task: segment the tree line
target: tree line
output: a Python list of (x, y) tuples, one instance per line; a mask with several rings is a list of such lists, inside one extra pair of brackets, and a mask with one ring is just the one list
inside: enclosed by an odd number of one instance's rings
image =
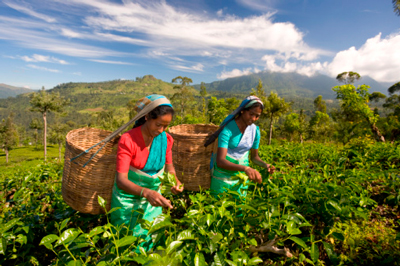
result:
[[(272, 91), (267, 95), (261, 81), (249, 94), (258, 96), (264, 103), (265, 107), (262, 115), (257, 123), (260, 127), (262, 136), (262, 143), (269, 144), (277, 140), (296, 141), (338, 142), (345, 143), (354, 138), (367, 138), (378, 141), (395, 141), (400, 139), (400, 81), (388, 89), (389, 98), (378, 92), (369, 93), (369, 85), (354, 86), (354, 82), (362, 78), (357, 72), (343, 72), (335, 78), (343, 84), (332, 88), (339, 102), (339, 106), (328, 111), (326, 102), (321, 95), (315, 98), (313, 102), (313, 111), (299, 110), (293, 110), (294, 101), (289, 101)], [(27, 145), (27, 139), (30, 144), (43, 145), (45, 160), (47, 155), (46, 151), (47, 141), (58, 145), (61, 160), (61, 150), (67, 131), (83, 126), (73, 121), (62, 122), (62, 117), (66, 115), (66, 108), (76, 99), (65, 99), (56, 89), (49, 92), (43, 88), (38, 92), (30, 95), (30, 111), (41, 114), (41, 118), (32, 118), (29, 124), (29, 133), (22, 127), (14, 123), (14, 117), (12, 113), (0, 123), (0, 144), (6, 154), (7, 163), (9, 151), (21, 143)], [(171, 125), (184, 124), (212, 123), (219, 125), (225, 117), (239, 105), (244, 95), (234, 95), (225, 94), (223, 98), (208, 93), (205, 83), (201, 83), (199, 94), (190, 84), (194, 82), (188, 77), (178, 76), (172, 80), (174, 93), (170, 97), (177, 113)], [(127, 101), (124, 111), (108, 110), (100, 110), (90, 117), (85, 126), (97, 127), (107, 130), (114, 131), (135, 115), (135, 103), (139, 98)], [(380, 102), (384, 101), (382, 107), (388, 115), (381, 117), (382, 110), (371, 107), (371, 103)], [(50, 113), (54, 116), (48, 132), (48, 117)]]

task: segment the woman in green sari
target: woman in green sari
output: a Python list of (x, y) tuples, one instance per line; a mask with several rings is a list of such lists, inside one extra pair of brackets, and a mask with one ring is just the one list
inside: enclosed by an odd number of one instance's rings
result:
[[(136, 121), (134, 128), (123, 134), (120, 139), (118, 146), (117, 159), (117, 171), (116, 178), (112, 193), (111, 208), (120, 207), (120, 209), (111, 214), (111, 222), (115, 225), (125, 224), (133, 231), (133, 235), (144, 238), (147, 242), (142, 246), (148, 250), (152, 247), (151, 236), (146, 235), (148, 231), (140, 226), (138, 220), (142, 219), (152, 222), (156, 217), (162, 213), (162, 207), (169, 208), (173, 208), (170, 201), (163, 197), (160, 193), (160, 181), (159, 177), (166, 171), (175, 175), (175, 171), (172, 161), (172, 150), (173, 140), (171, 136), (165, 132), (173, 117), (174, 111), (168, 99), (161, 95), (150, 95), (139, 100), (136, 105), (138, 112), (147, 113), (143, 117)], [(176, 179), (177, 185), (172, 187), (171, 191), (176, 194), (183, 191), (180, 181)], [(136, 211), (141, 208), (144, 212)]]
[(206, 145), (211, 144), (218, 136), (218, 149), (216, 153), (213, 153), (210, 166), (212, 178), (211, 181), (211, 193), (215, 196), (226, 191), (228, 189), (237, 191), (241, 196), (246, 196), (247, 188), (242, 185), (236, 186), (239, 180), (232, 180), (232, 177), (236, 175), (240, 172), (246, 173), (250, 180), (258, 183), (262, 183), (262, 178), (259, 172), (255, 169), (249, 166), (249, 154), (253, 163), (257, 165), (268, 169), (271, 174), (275, 171), (275, 167), (264, 162), (259, 156), (258, 151), (260, 139), (260, 132), (259, 127), (254, 124), (259, 118), (264, 108), (262, 101), (258, 98), (254, 96), (249, 96), (243, 100), (240, 106), (222, 122), (220, 127), (207, 142)]

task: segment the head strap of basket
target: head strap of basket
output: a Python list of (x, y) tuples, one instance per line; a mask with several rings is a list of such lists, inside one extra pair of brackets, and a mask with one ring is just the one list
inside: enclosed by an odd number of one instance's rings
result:
[(87, 153), (92, 149), (101, 144), (104, 143), (91, 157), (83, 166), (84, 167), (89, 163), (106, 144), (129, 126), (141, 118), (146, 115), (158, 106), (165, 105), (172, 107), (171, 103), (166, 97), (162, 95), (153, 94), (142, 98), (136, 103), (136, 107), (135, 109), (137, 112), (136, 116), (132, 118), (129, 122), (125, 124), (112, 133), (107, 137), (98, 143), (89, 148), (77, 156), (71, 159), (72, 161), (86, 153)]
[(231, 121), (243, 110), (250, 107), (257, 102), (264, 106), (263, 102), (257, 97), (255, 96), (247, 96), (241, 103), (238, 108), (237, 108), (230, 114), (224, 119), (217, 131), (212, 134), (205, 143), (204, 146), (206, 147), (215, 141), (225, 126)]

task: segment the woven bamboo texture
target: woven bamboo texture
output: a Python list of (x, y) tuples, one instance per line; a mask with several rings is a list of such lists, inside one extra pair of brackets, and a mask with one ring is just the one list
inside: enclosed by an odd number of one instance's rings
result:
[(173, 155), (173, 161), (178, 179), (183, 183), (185, 190), (195, 191), (199, 191), (201, 186), (202, 189), (209, 189), (211, 184), (210, 167), (209, 169), (211, 154), (213, 149), (213, 145), (204, 148), (204, 144), (208, 136), (210, 135), (218, 129), (218, 127), (214, 125), (198, 124), (183, 124), (169, 128), (169, 134), (174, 138), (174, 144), (172, 149)]
[(91, 128), (81, 128), (70, 131), (66, 137), (66, 143), (64, 167), (62, 182), (62, 195), (65, 202), (73, 209), (83, 213), (97, 214), (104, 213), (103, 208), (98, 203), (98, 195), (106, 200), (106, 207), (109, 211), (111, 204), (111, 196), (116, 170), (116, 156), (119, 137), (112, 139), (84, 168), (83, 166), (97, 150), (96, 148), (77, 158), (71, 162), (71, 159), (83, 152), (95, 144), (109, 136), (111, 132), (99, 129)]

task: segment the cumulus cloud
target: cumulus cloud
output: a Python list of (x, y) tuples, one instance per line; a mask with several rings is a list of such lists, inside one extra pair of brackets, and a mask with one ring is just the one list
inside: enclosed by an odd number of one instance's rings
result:
[(259, 73), (260, 71), (259, 69), (255, 68), (247, 68), (242, 70), (238, 69), (234, 69), (231, 71), (224, 71), (217, 75), (217, 78), (221, 80), (225, 79), (239, 76), (248, 75), (255, 73)]
[(294, 59), (300, 59), (296, 56), (289, 56), (281, 54), (276, 54), (274, 55), (266, 55), (262, 58), (265, 62), (265, 70), (268, 70), (272, 72), (279, 72), (283, 73), (296, 72), (302, 75), (313, 76), (317, 72), (323, 72), (327, 66), (327, 62), (322, 63), (320, 62), (309, 62), (297, 61)]
[(27, 66), (33, 69), (35, 69), (43, 71), (51, 72), (55, 73), (59, 73), (60, 71), (56, 69), (51, 69), (44, 67), (39, 66), (31, 64), (27, 65)]
[(380, 33), (374, 37), (369, 39), (358, 49), (351, 47), (346, 50), (338, 52), (327, 68), (328, 72), (333, 76), (346, 71), (356, 71), (362, 76), (367, 75), (378, 81), (391, 82), (397, 82), (400, 78), (400, 33), (391, 35), (386, 38), (382, 38)]
[(30, 57), (28, 56), (21, 56), (20, 58), (25, 61), (28, 62), (41, 62), (56, 63), (65, 65), (70, 64), (64, 60), (59, 59), (54, 57), (41, 55), (37, 54), (35, 54)]

